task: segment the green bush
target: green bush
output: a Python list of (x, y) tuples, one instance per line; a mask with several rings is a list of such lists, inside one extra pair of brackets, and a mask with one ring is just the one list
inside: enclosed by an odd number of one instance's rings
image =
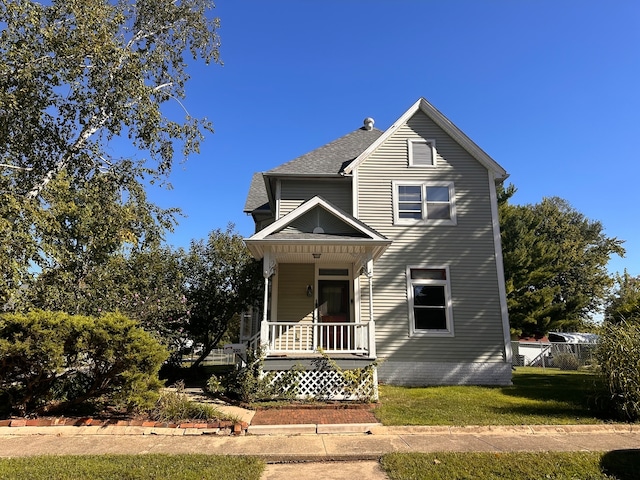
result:
[(631, 324), (623, 322), (617, 324), (605, 324), (602, 330), (600, 340), (596, 352), (596, 356), (599, 366), (599, 371), (608, 390), (611, 400), (618, 415), (624, 419), (633, 421), (640, 418), (640, 324)]
[(575, 355), (571, 353), (561, 353), (554, 355), (553, 360), (553, 365), (561, 370), (578, 370), (580, 363), (579, 359)]
[(184, 384), (180, 382), (176, 384), (170, 389), (164, 390), (160, 395), (155, 407), (151, 413), (152, 418), (159, 421), (170, 422), (179, 422), (189, 420), (203, 420), (226, 419), (227, 417), (211, 404), (199, 403), (192, 400), (189, 397), (184, 391)]
[(222, 381), (227, 395), (247, 403), (263, 400), (286, 399), (294, 398), (297, 392), (300, 366), (296, 365), (276, 378), (275, 372), (265, 372), (263, 368), (265, 354), (261, 351), (256, 352), (248, 352), (246, 365), (229, 373)]
[(213, 374), (209, 378), (206, 383), (205, 388), (206, 392), (212, 394), (216, 394), (221, 393), (223, 389), (222, 384), (220, 380), (217, 375)]
[(27, 314), (0, 314), (0, 395), (8, 398), (11, 411), (20, 415), (61, 411), (97, 400), (129, 409), (152, 407), (158, 397), (158, 391), (162, 385), (157, 376), (161, 364), (168, 356), (166, 349), (148, 333), (143, 330), (133, 321), (119, 314), (109, 313), (100, 317), (74, 316), (57, 312), (34, 311)]
[[(372, 402), (377, 395), (376, 386), (374, 380), (374, 372), (379, 362), (375, 361), (364, 367), (345, 369), (341, 368), (336, 361), (327, 354), (321, 349), (317, 349), (321, 356), (312, 362), (316, 370), (321, 371), (330, 371), (335, 372), (336, 376), (340, 379), (342, 394), (352, 400), (363, 402)], [(320, 388), (314, 398), (322, 400), (331, 400), (336, 393), (335, 376), (334, 379), (327, 379), (320, 384)]]

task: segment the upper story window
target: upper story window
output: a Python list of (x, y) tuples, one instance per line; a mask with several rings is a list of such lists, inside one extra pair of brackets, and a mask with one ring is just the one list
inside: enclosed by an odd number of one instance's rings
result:
[(436, 166), (436, 157), (435, 140), (431, 139), (408, 139), (408, 152), (409, 166)]
[(394, 224), (414, 224), (419, 223), (456, 225), (455, 194), (453, 182), (398, 182), (393, 182)]

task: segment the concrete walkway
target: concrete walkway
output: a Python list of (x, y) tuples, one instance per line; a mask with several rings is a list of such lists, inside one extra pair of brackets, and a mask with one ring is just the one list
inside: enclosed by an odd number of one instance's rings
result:
[[(0, 427), (0, 457), (17, 457), (37, 455), (142, 454), (151, 453), (184, 454), (198, 453), (257, 456), (270, 463), (262, 479), (290, 478), (295, 475), (301, 478), (350, 479), (357, 478), (386, 479), (377, 462), (383, 454), (391, 452), (471, 452), (570, 451), (605, 451), (640, 448), (640, 425), (577, 425), (571, 426), (458, 427), (395, 427), (373, 426), (368, 433), (284, 434), (231, 436), (209, 435), (196, 429), (159, 429), (155, 432), (143, 427)], [(343, 462), (338, 469), (319, 462), (337, 462)]]
[(583, 425), (577, 426), (477, 427), (375, 427), (370, 433), (348, 434), (256, 435), (232, 436), (208, 435), (196, 431), (186, 432), (182, 429), (170, 429), (173, 433), (145, 433), (144, 427), (0, 427), (0, 456), (9, 457), (40, 455), (90, 454), (199, 453), (258, 456), (269, 462), (286, 462), (355, 460), (377, 460), (381, 455), (391, 452), (437, 452), (441, 451), (460, 452), (573, 451), (604, 451), (640, 448), (640, 427), (625, 425)]

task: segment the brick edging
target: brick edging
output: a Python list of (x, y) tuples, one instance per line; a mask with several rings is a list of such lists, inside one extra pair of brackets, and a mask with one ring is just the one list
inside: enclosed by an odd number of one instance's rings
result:
[(166, 422), (160, 422), (148, 420), (127, 420), (109, 419), (105, 420), (88, 417), (79, 418), (57, 417), (52, 418), (36, 418), (30, 419), (24, 418), (4, 419), (0, 420), (0, 427), (46, 427), (67, 426), (84, 427), (88, 426), (97, 427), (106, 427), (110, 426), (127, 427), (166, 428), (182, 429), (211, 430), (215, 429), (222, 430), (229, 430), (230, 434), (239, 435), (247, 431), (248, 423), (244, 422), (221, 421), (213, 422), (184, 422), (180, 423)]

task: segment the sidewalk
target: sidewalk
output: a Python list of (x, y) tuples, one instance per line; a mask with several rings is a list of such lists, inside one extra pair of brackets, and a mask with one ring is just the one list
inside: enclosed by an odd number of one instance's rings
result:
[(332, 425), (334, 432), (318, 433), (321, 424), (313, 424), (315, 433), (298, 433), (291, 429), (308, 424), (269, 425), (276, 433), (252, 435), (250, 426), (246, 435), (222, 435), (195, 428), (159, 428), (136, 426), (100, 426), (0, 427), (0, 457), (42, 455), (125, 453), (133, 454), (152, 453), (202, 453), (258, 456), (269, 462), (332, 461), (339, 460), (377, 460), (381, 455), (391, 452), (430, 452), (445, 451), (464, 452), (469, 451), (488, 452), (543, 451), (603, 451), (640, 448), (640, 426), (635, 425), (510, 426), (454, 427), (438, 426), (390, 427), (372, 424), (366, 432), (353, 433), (353, 429), (360, 429), (360, 424)]
[[(303, 478), (353, 479), (356, 475), (374, 479), (386, 479), (377, 462), (382, 455), (392, 452), (492, 452), (551, 451), (605, 451), (640, 448), (640, 425), (617, 424), (552, 426), (477, 426), (473, 427), (423, 426), (396, 427), (379, 425), (368, 409), (284, 409), (253, 412), (236, 410), (236, 414), (250, 424), (244, 435), (221, 435), (221, 431), (192, 426), (170, 428), (135, 426), (39, 426), (0, 427), (0, 457), (13, 457), (43, 455), (135, 454), (159, 453), (172, 454), (204, 453), (226, 455), (247, 455), (260, 457), (269, 464), (262, 480), (289, 478), (293, 475)], [(332, 477), (327, 477), (327, 467), (317, 462), (342, 461), (340, 469), (330, 469)], [(342, 423), (331, 423), (339, 419)]]

